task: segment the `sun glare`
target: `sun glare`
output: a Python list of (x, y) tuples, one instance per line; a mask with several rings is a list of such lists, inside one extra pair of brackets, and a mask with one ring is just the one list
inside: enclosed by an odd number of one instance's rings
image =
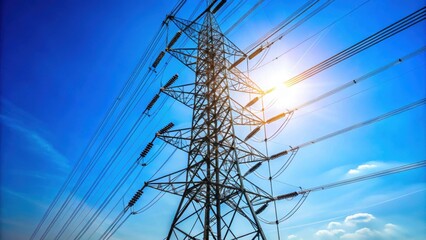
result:
[(293, 87), (289, 87), (285, 86), (284, 81), (283, 80), (275, 82), (275, 85), (267, 89), (268, 94), (265, 95), (265, 105), (271, 105), (271, 110), (289, 110), (294, 108), (298, 106), (301, 102), (301, 100), (306, 93), (298, 86)]

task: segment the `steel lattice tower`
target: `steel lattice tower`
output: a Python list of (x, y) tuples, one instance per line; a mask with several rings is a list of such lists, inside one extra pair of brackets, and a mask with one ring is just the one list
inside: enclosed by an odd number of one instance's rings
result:
[[(188, 166), (186, 187), (167, 238), (185, 238), (191, 235), (191, 229), (198, 237), (202, 228), (203, 239), (217, 239), (234, 238), (242, 235), (238, 231), (242, 223), (252, 225), (252, 233), (245, 233), (250, 238), (256, 238), (263, 239), (264, 237), (261, 227), (256, 217), (249, 198), (245, 190), (237, 160), (236, 143), (231, 111), (227, 74), (226, 55), (223, 36), (220, 32), (212, 14), (207, 14), (198, 36), (198, 59), (196, 67), (196, 78), (191, 138), (188, 157)], [(245, 207), (249, 208), (249, 214), (244, 213), (241, 209)]]
[[(190, 91), (184, 90), (188, 85), (161, 89), (164, 93), (175, 98), (193, 109), (192, 128), (162, 132), (158, 137), (188, 152), (188, 161), (187, 168), (147, 183), (147, 186), (175, 194), (180, 195), (181, 199), (168, 234), (167, 239), (266, 239), (253, 206), (269, 200), (268, 194), (251, 183), (244, 180), (244, 176), (241, 172), (239, 164), (243, 162), (249, 162), (256, 158), (264, 160), (265, 156), (248, 145), (234, 135), (234, 124), (249, 125), (259, 125), (262, 121), (253, 115), (248, 115), (233, 107), (234, 102), (230, 96), (230, 90), (255, 93), (259, 92), (259, 88), (232, 65), (229, 59), (241, 57), (243, 53), (222, 34), (211, 12), (207, 11), (203, 14), (204, 18), (202, 24), (175, 18), (171, 19), (186, 35), (196, 43), (196, 47), (190, 48), (172, 49), (168, 47), (167, 51), (196, 72), (196, 79)], [(175, 180), (184, 171), (186, 176), (184, 181)], [(250, 185), (250, 190), (246, 189), (245, 185)]]

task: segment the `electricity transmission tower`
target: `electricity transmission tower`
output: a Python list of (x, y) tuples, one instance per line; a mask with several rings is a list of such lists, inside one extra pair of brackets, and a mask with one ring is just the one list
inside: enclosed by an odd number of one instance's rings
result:
[[(222, 34), (211, 11), (206, 11), (202, 24), (173, 18), (172, 21), (198, 45), (193, 49), (168, 49), (169, 52), (195, 71), (196, 79), (190, 92), (179, 91), (179, 87), (164, 89), (165, 93), (193, 107), (192, 125), (189, 138), (184, 137), (181, 130), (167, 132), (159, 137), (173, 144), (176, 139), (189, 141), (188, 152), (188, 164), (185, 170), (186, 180), (180, 183), (172, 181), (168, 184), (161, 184), (157, 189), (166, 190), (170, 184), (176, 189), (181, 188), (181, 199), (168, 234), (167, 239), (201, 238), (206, 239), (266, 239), (252, 204), (270, 199), (266, 193), (251, 183), (245, 181), (239, 163), (249, 161), (248, 157), (255, 158), (251, 151), (255, 151), (234, 135), (234, 115), (245, 124), (254, 124), (260, 121), (253, 116), (248, 116), (233, 107), (231, 98), (229, 94), (230, 90), (254, 92), (259, 92), (258, 88), (240, 73), (232, 69), (228, 57), (241, 57), (243, 53)], [(260, 153), (256, 153), (258, 160), (266, 158)], [(148, 185), (156, 186), (155, 180)], [(248, 183), (253, 191), (245, 187)], [(176, 146), (184, 150), (182, 144)], [(247, 225), (251, 229), (247, 232)], [(246, 145), (243, 149), (242, 143)]]

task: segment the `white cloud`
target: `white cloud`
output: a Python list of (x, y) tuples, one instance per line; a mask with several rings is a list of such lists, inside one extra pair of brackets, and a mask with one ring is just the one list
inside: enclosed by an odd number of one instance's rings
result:
[(368, 228), (362, 228), (357, 230), (353, 233), (349, 233), (342, 236), (341, 239), (373, 239), (375, 236), (377, 234), (370, 229)]
[(341, 229), (329, 229), (325, 230), (320, 230), (315, 233), (315, 235), (321, 239), (332, 239), (337, 238), (337, 239), (344, 234), (345, 234), (345, 230)]
[(396, 225), (391, 223), (386, 223), (384, 229), (383, 234), (388, 235), (390, 236), (400, 234), (398, 233), (402, 232), (402, 229), (398, 226)]
[(378, 229), (362, 228), (357, 230), (353, 233), (346, 234), (341, 237), (341, 239), (364, 239), (368, 240), (373, 239), (381, 240), (390, 239), (401, 239), (405, 238), (402, 235), (400, 230), (398, 226), (394, 225), (395, 224), (387, 223), (389, 224), (385, 224), (383, 229)]
[(340, 222), (335, 222), (335, 221), (328, 223), (327, 228), (328, 229), (324, 229), (316, 231), (314, 237), (311, 239), (321, 239), (334, 240), (351, 239), (355, 240), (357, 239), (364, 240), (362, 239), (374, 240), (397, 239), (405, 239), (401, 228), (396, 225), (391, 223), (381, 224), (381, 221), (380, 221), (370, 213), (357, 213), (346, 217), (344, 221)]
[(359, 223), (366, 223), (371, 221), (375, 219), (375, 218), (372, 214), (366, 213), (357, 213), (346, 217), (344, 221), (345, 225), (350, 226), (355, 226)]
[(367, 163), (365, 164), (359, 165), (358, 167), (354, 169), (350, 169), (348, 172), (348, 174), (352, 175), (361, 173), (361, 172), (375, 168), (379, 167), (378, 166), (378, 164), (374, 163)]
[(301, 238), (295, 235), (290, 235), (286, 238), (289, 240), (303, 240), (303, 238)]
[(339, 222), (330, 222), (327, 227), (328, 229), (332, 229), (341, 227), (343, 225)]

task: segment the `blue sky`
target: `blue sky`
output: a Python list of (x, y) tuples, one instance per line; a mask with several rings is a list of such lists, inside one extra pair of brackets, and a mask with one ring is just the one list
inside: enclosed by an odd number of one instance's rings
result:
[[(120, 92), (166, 16), (176, 3), (168, 1), (34, 1), (6, 0), (2, 2), (1, 83), (1, 209), (0, 222), (2, 239), (28, 239), (86, 147), (109, 108), (117, 101), (118, 106), (111, 119), (118, 119), (131, 94), (118, 97)], [(313, 192), (294, 216), (279, 225), (282, 239), (424, 239), (426, 235), (426, 187), (425, 168), (324, 191)], [(423, 160), (426, 156), (426, 106), (421, 106), (382, 121), (300, 149), (291, 165), (274, 183), (274, 192), (285, 193), (337, 181), (347, 178)], [(354, 1), (336, 0), (321, 12), (270, 47), (268, 52), (238, 66), (264, 89), (275, 86), (424, 6), (426, 1), (407, 0), (371, 1), (360, 0)], [(424, 52), (336, 95), (296, 111), (288, 125), (278, 137), (268, 142), (269, 154), (275, 153), (409, 104), (426, 96), (425, 52)], [(77, 205), (106, 162), (115, 161), (101, 185), (82, 206), (84, 214), (96, 209), (104, 194), (137, 156), (158, 130), (172, 120), (177, 128), (190, 127), (192, 111), (162, 94), (151, 116), (145, 116), (121, 151), (115, 152), (150, 100), (173, 74), (179, 73), (177, 84), (193, 82), (195, 75), (175, 59), (168, 60), (167, 54), (155, 73), (150, 74), (111, 142), (102, 152), (96, 165), (82, 187), (72, 199), (73, 206)], [(425, 23), (422, 22), (278, 94), (265, 98), (266, 105), (271, 105), (265, 113), (269, 117), (296, 106), (425, 46)], [(303, 4), (298, 2), (266, 0), (244, 21), (227, 35), (243, 51)], [(179, 199), (165, 194), (152, 208), (129, 219), (115, 235), (114, 239), (157, 239), (165, 237)], [(134, 173), (131, 179), (136, 179), (128, 194), (123, 188), (119, 193), (126, 199), (114, 198), (114, 202), (127, 202), (139, 188), (173, 152), (173, 147), (165, 146), (153, 162), (138, 175)], [(224, 32), (258, 1), (246, 1), (231, 15), (226, 14), (239, 3), (230, 3), (226, 11), (218, 12), (218, 20)], [(151, 64), (177, 30), (171, 23), (128, 92), (136, 89)], [(178, 150), (156, 176), (181, 168), (186, 162), (186, 155)], [(197, 5), (197, 1), (189, 1), (177, 15), (188, 19)], [(303, 44), (298, 44), (361, 4), (355, 11)], [(83, 166), (96, 155), (96, 149), (107, 134), (103, 131), (83, 162)], [(153, 190), (145, 193), (135, 209), (141, 208), (157, 195)], [(264, 229), (269, 238), (277, 239), (276, 226), (264, 224)], [(294, 200), (278, 204), (281, 216), (295, 205)], [(267, 126), (267, 135), (271, 135), (279, 126), (279, 122)], [(273, 220), (273, 208), (268, 208), (261, 216)], [(157, 138), (151, 155), (163, 145)], [(60, 228), (59, 223), (47, 237), (51, 239)], [(242, 139), (250, 130), (238, 127)], [(244, 105), (249, 96), (235, 96)], [(65, 232), (64, 236), (72, 236), (73, 224)], [(264, 145), (250, 140), (252, 144), (264, 151)], [(273, 163), (274, 168), (282, 165), (285, 158)], [(258, 179), (259, 186), (268, 186), (266, 181)], [(105, 130), (114, 126), (111, 121), (106, 123)], [(120, 206), (113, 210), (111, 217), (121, 210)], [(107, 224), (112, 218), (102, 214)], [(258, 174), (264, 174), (266, 169), (260, 169)]]

